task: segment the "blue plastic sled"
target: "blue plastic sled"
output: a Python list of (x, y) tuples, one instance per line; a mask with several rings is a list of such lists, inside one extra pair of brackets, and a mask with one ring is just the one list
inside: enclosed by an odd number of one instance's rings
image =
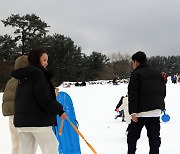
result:
[(168, 122), (170, 120), (170, 116), (167, 114), (166, 113), (164, 109), (163, 114), (163, 116), (161, 118), (163, 122)]
[[(55, 127), (53, 127), (53, 129), (59, 142), (59, 148), (58, 146), (59, 154), (81, 154), (79, 138), (79, 136), (75, 131), (67, 120), (64, 121), (64, 125), (63, 127), (62, 134), (60, 135), (58, 134), (61, 122), (61, 117), (60, 119), (58, 115), (57, 117), (57, 126)], [(61, 103), (62, 106), (63, 104), (63, 108), (71, 122), (76, 126), (78, 127), (78, 123), (77, 123), (74, 109), (72, 100), (70, 96), (67, 93), (63, 92), (59, 92), (57, 97), (57, 101)]]

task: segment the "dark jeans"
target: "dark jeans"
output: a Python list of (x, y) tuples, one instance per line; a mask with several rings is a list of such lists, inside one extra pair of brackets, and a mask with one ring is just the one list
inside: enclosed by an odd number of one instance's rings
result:
[(138, 117), (138, 122), (131, 122), (128, 127), (127, 144), (128, 142), (128, 154), (135, 154), (136, 149), (136, 145), (137, 141), (140, 137), (141, 131), (144, 126), (146, 127), (147, 131), (147, 135), (149, 139), (149, 143), (150, 149), (149, 154), (159, 154), (159, 148), (161, 143), (160, 132), (160, 121), (159, 117), (140, 117), (139, 119)]

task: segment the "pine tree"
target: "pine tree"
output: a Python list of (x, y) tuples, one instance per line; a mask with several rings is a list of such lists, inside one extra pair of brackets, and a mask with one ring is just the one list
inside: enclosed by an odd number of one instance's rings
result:
[(28, 52), (32, 46), (37, 46), (34, 44), (38, 44), (38, 38), (44, 37), (48, 31), (46, 28), (51, 27), (46, 24), (48, 23), (43, 22), (39, 17), (34, 14), (27, 14), (23, 16), (21, 16), (18, 14), (13, 15), (13, 13), (11, 16), (4, 20), (1, 20), (6, 28), (6, 26), (12, 26), (10, 27), (16, 28), (14, 32), (15, 36), (16, 35), (14, 39), (16, 43), (17, 42), (21, 41), (20, 45), (22, 54), (24, 54)]

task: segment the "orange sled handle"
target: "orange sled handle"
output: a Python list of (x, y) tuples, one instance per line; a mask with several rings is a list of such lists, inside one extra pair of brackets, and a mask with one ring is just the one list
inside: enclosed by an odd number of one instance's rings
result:
[(86, 143), (91, 150), (92, 150), (94, 154), (98, 154), (97, 153), (93, 147), (88, 143), (82, 134), (72, 122), (68, 119), (67, 119), (71, 125), (77, 133)]
[(62, 135), (62, 132), (64, 123), (64, 119), (62, 119), (61, 122), (59, 130), (58, 134), (59, 132), (59, 135)]

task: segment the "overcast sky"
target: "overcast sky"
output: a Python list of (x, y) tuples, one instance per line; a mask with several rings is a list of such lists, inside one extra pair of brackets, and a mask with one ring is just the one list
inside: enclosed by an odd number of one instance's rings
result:
[[(130, 55), (139, 50), (144, 51), (148, 57), (159, 55), (163, 56), (180, 55), (180, 0), (0, 0), (0, 19), (5, 19), (12, 14), (20, 14), (21, 16), (34, 13), (38, 16), (50, 26), (49, 31), (50, 35), (55, 33), (62, 34), (69, 37), (74, 41), (76, 45), (82, 47), (82, 52), (88, 54), (94, 51), (100, 52), (109, 56), (112, 53), (117, 53), (128, 54)], [(4, 27), (3, 23), (0, 21), (0, 35), (8, 34), (12, 35), (13, 29)]]

